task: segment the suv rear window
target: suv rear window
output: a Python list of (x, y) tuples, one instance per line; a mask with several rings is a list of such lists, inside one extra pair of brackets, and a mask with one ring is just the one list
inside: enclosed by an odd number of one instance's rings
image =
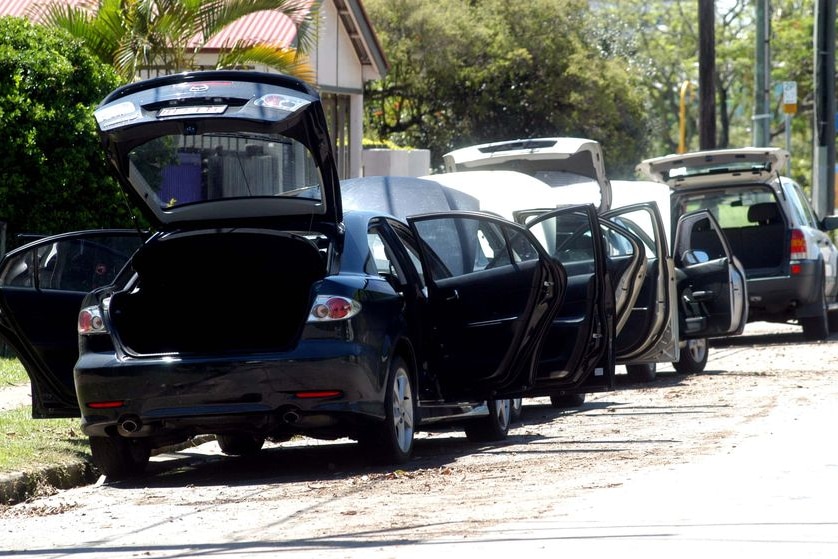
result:
[[(676, 209), (677, 215), (682, 215), (689, 212), (704, 209), (709, 210), (718, 222), (722, 229), (751, 226), (756, 222), (755, 217), (756, 212), (751, 207), (767, 203), (776, 204), (776, 199), (771, 189), (755, 186), (751, 188), (739, 188), (717, 191), (693, 193), (679, 196)], [(777, 214), (779, 218), (779, 207)]]

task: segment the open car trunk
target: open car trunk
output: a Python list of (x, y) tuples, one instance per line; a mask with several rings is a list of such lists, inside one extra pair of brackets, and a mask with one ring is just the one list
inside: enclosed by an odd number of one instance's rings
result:
[(325, 276), (325, 261), (314, 242), (303, 236), (281, 232), (227, 229), (166, 235), (142, 247), (131, 261), (137, 276), (125, 288), (111, 296), (110, 315), (115, 334), (129, 353), (138, 354), (179, 353), (228, 354), (245, 352), (284, 351), (296, 345), (312, 303), (312, 284)]

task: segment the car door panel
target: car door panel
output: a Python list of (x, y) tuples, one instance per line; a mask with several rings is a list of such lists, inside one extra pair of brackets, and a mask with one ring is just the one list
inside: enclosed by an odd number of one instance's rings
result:
[(466, 212), (450, 212), (408, 217), (409, 224), (419, 242), (423, 271), (428, 289), (431, 368), (442, 386), (446, 397), (486, 397), (523, 390), (532, 385), (536, 361), (545, 329), (564, 297), (566, 283), (564, 271), (555, 264), (526, 230), (501, 218)]
[(632, 307), (627, 314), (625, 326), (617, 332), (616, 350), (619, 362), (669, 362), (678, 358), (678, 335), (677, 310), (673, 306), (676, 300), (674, 263), (666, 239), (666, 229), (656, 203), (649, 202), (625, 206), (604, 214), (605, 218), (625, 228), (635, 236), (644, 246), (646, 255), (645, 273), (642, 285)]
[(78, 357), (77, 318), (83, 299), (90, 290), (110, 284), (142, 241), (140, 233), (130, 230), (103, 230), (64, 234), (35, 241), (8, 253), (0, 262), (0, 333), (12, 347), (30, 377), (33, 391), (33, 417), (73, 417), (79, 415), (73, 380), (73, 368)]
[(521, 213), (515, 218), (523, 220), (552, 257), (563, 266), (567, 274), (567, 290), (564, 303), (554, 317), (542, 350), (534, 395), (544, 394), (605, 391), (613, 389), (614, 373), (615, 299), (611, 277), (608, 273), (601, 225), (592, 205), (580, 205), (544, 212)]
[(702, 338), (740, 333), (744, 327), (747, 315), (747, 296), (744, 270), (739, 262), (733, 256), (725, 236), (712, 214), (707, 209), (683, 215), (679, 220), (675, 237), (675, 263), (678, 273), (677, 287), (681, 306), (679, 324), (683, 338)]

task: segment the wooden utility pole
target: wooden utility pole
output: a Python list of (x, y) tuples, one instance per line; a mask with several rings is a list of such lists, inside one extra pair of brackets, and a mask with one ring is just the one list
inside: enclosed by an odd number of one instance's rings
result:
[(835, 124), (836, 112), (835, 89), (835, 46), (836, 0), (815, 0), (814, 80), (815, 94), (813, 158), (813, 201), (816, 212), (821, 218), (835, 213)]
[(715, 83), (715, 0), (699, 0), (698, 4), (699, 44), (699, 91), (700, 107), (699, 138), (701, 150), (714, 149), (716, 145)]

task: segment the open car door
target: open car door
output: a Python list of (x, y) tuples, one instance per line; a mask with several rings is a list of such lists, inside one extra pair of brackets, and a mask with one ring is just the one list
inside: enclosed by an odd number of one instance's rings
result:
[[(553, 318), (540, 356), (534, 396), (596, 392), (612, 390), (614, 386), (616, 320), (615, 295), (605, 252), (605, 234), (593, 205), (586, 204), (533, 213), (527, 217), (525, 212), (518, 213), (515, 218), (524, 220), (527, 227), (557, 262), (561, 264), (567, 274), (567, 287), (563, 305)], [(625, 270), (632, 270), (631, 260), (642, 255), (633, 243), (634, 254), (625, 256), (627, 260)], [(620, 228), (613, 226), (612, 233)]]
[[(609, 220), (604, 216), (599, 219), (600, 228), (605, 248), (606, 269), (615, 292), (615, 331), (618, 336), (629, 318), (638, 296), (643, 286), (647, 268), (644, 242), (619, 223)], [(551, 209), (530, 209), (513, 212), (515, 221), (524, 225), (531, 223), (538, 217), (555, 210)], [(565, 263), (573, 261), (574, 252), (569, 250), (561, 250), (555, 256), (559, 261)]]
[(0, 333), (9, 344), (29, 375), (32, 387), (32, 413), (35, 418), (75, 417), (80, 416), (73, 379), (73, 369), (78, 356), (77, 321), (83, 298), (91, 291), (111, 283), (142, 242), (142, 236), (135, 230), (98, 230), (64, 234), (40, 239), (9, 252), (0, 262)]
[(406, 219), (419, 242), (422, 265), (428, 289), (429, 313), (428, 333), (432, 341), (429, 368), (437, 379), (447, 398), (465, 398), (488, 399), (525, 390), (532, 386), (536, 362), (546, 328), (564, 298), (566, 280), (564, 272), (525, 229), (502, 218), (473, 212), (448, 212), (413, 216)]
[(629, 231), (642, 243), (646, 253), (645, 272), (640, 289), (625, 317), (624, 326), (618, 330), (617, 343), (617, 359), (624, 362), (666, 362), (677, 361), (679, 354), (677, 313), (673, 306), (677, 302), (674, 265), (666, 238), (666, 230), (656, 202), (644, 202), (623, 207), (605, 213), (603, 217)]
[(674, 260), (677, 277), (677, 289), (681, 307), (679, 322), (682, 338), (701, 338), (740, 334), (746, 323), (748, 308), (747, 291), (744, 268), (732, 255), (728, 242), (713, 215), (707, 210), (700, 210), (682, 216), (678, 221), (674, 245)]

